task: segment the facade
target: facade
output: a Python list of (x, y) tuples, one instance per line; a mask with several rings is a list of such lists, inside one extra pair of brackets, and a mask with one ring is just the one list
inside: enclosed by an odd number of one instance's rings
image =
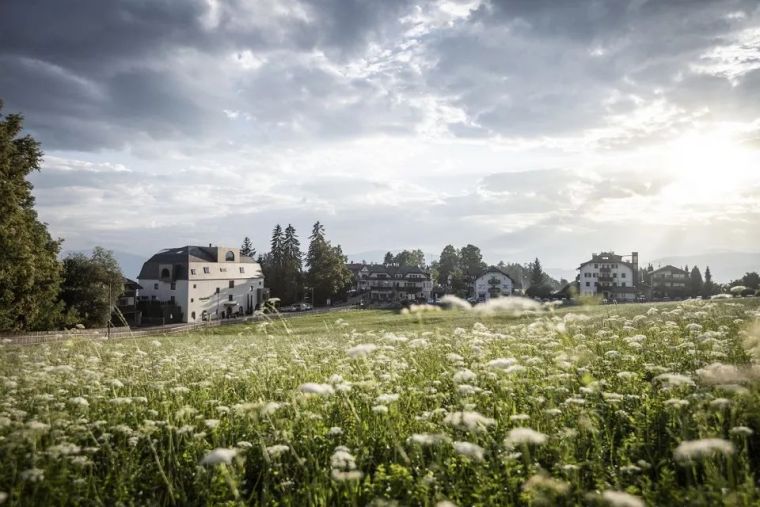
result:
[(139, 299), (139, 292), (142, 288), (136, 281), (123, 277), (123, 293), (118, 297), (117, 306), (118, 311), (112, 317), (112, 321), (119, 325), (127, 324), (131, 326), (139, 326), (141, 323), (141, 313), (137, 306)]
[(638, 252), (632, 253), (630, 262), (624, 261), (622, 255), (617, 255), (613, 252), (603, 252), (598, 254), (592, 254), (592, 259), (579, 265), (579, 292), (581, 296), (597, 296), (618, 301), (634, 301), (640, 293), (638, 258)]
[(508, 296), (512, 294), (514, 290), (514, 282), (510, 276), (505, 272), (496, 267), (490, 267), (480, 275), (476, 279), (473, 285), (474, 295), (479, 301), (487, 301), (493, 297)]
[(413, 300), (428, 300), (431, 295), (433, 283), (430, 274), (426, 271), (418, 267), (413, 267), (378, 264), (351, 264), (347, 266), (354, 275), (354, 284), (357, 294), (366, 294), (370, 302), (395, 302)]
[(143, 266), (138, 279), (141, 286), (140, 304), (165, 306), (180, 315), (170, 314), (171, 321), (194, 322), (251, 314), (263, 302), (265, 293), (263, 276), (260, 265), (251, 258), (241, 255), (240, 249), (209, 245), (208, 247), (188, 246), (163, 250), (150, 258)]
[(685, 297), (689, 278), (689, 272), (671, 265), (667, 265), (651, 272), (648, 275), (651, 288), (651, 297), (655, 298), (674, 297)]

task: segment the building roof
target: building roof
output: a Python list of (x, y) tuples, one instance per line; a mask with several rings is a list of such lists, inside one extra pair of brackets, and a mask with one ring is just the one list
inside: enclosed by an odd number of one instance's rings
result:
[(401, 274), (405, 276), (409, 274), (421, 274), (429, 277), (429, 272), (417, 266), (401, 266), (381, 264), (350, 263), (345, 266), (355, 274), (357, 273), (366, 267), (370, 274), (377, 273), (384, 273), (391, 276)]
[(501, 274), (509, 278), (514, 286), (515, 282), (513, 278), (505, 271), (495, 266), (491, 266), (479, 274), (477, 278), (480, 278), (490, 273), (496, 273)]
[(633, 263), (623, 260), (623, 256), (610, 251), (611, 252), (601, 252), (598, 254), (592, 254), (592, 259), (581, 263), (577, 269), (581, 269), (585, 265), (592, 263), (615, 263), (622, 264), (629, 267), (633, 270)]
[(651, 272), (650, 274), (655, 274), (661, 271), (669, 270), (670, 271), (680, 273), (686, 275), (690, 274), (685, 270), (671, 265), (667, 265), (663, 267), (661, 267)]
[(159, 279), (159, 265), (165, 265), (182, 266), (186, 269), (173, 270), (173, 279), (188, 280), (188, 271), (187, 267), (192, 262), (218, 263), (217, 254), (220, 248), (224, 250), (235, 250), (237, 254), (234, 262), (241, 263), (257, 264), (255, 260), (247, 256), (241, 255), (239, 249), (227, 249), (223, 247), (211, 246), (207, 247), (188, 245), (187, 246), (165, 249), (155, 254), (144, 263), (137, 279)]
[(123, 284), (126, 289), (137, 290), (142, 289), (142, 288), (139, 284), (139, 283), (126, 277), (122, 277), (123, 281)]

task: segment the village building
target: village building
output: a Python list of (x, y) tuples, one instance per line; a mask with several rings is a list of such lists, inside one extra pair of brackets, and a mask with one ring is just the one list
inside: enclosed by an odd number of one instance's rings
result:
[(251, 314), (263, 303), (265, 295), (264, 279), (260, 265), (249, 257), (241, 255), (239, 248), (208, 245), (208, 247), (186, 246), (162, 250), (144, 263), (138, 278), (141, 287), (139, 301), (147, 308), (158, 306), (163, 307), (161, 319), (175, 322), (196, 322)]
[(377, 303), (386, 303), (408, 301), (427, 301), (431, 296), (433, 284), (430, 273), (421, 268), (414, 266), (401, 266), (390, 264), (360, 264), (355, 263), (346, 265), (354, 276), (354, 293), (366, 295), (368, 302)]
[(492, 298), (512, 295), (514, 290), (515, 284), (511, 277), (504, 271), (497, 267), (491, 266), (478, 276), (473, 283), (473, 289), (475, 298), (479, 301), (487, 301)]
[(618, 255), (613, 252), (604, 252), (597, 254), (593, 254), (591, 259), (582, 263), (578, 268), (580, 272), (578, 277), (580, 296), (598, 296), (608, 300), (623, 301), (633, 301), (637, 299), (640, 290), (639, 279), (638, 252), (634, 252), (629, 256), (631, 261), (625, 261), (623, 255)]
[(671, 265), (666, 265), (648, 273), (649, 282), (651, 289), (651, 297), (656, 299), (665, 298), (678, 298), (686, 296), (689, 277), (689, 273), (685, 270)]

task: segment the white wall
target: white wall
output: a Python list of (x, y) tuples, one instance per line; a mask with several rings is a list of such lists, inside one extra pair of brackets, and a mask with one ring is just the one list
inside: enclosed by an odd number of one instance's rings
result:
[[(609, 288), (611, 290), (621, 287), (634, 287), (634, 278), (632, 268), (625, 264), (610, 262), (606, 263), (588, 263), (583, 265), (580, 270), (579, 282), (581, 295), (596, 295), (599, 289), (596, 285), (599, 280), (600, 269), (602, 265), (617, 266), (610, 269), (610, 275), (613, 276), (612, 282), (618, 284)], [(635, 294), (631, 294), (631, 299), (635, 298)]]
[(499, 286), (502, 296), (507, 296), (513, 294), (513, 287), (512, 280), (507, 276), (501, 273), (495, 272), (489, 272), (476, 279), (474, 286), (476, 297), (485, 297), (486, 301), (490, 299), (490, 295), (489, 290), (492, 286), (488, 282), (493, 278), (499, 279)]

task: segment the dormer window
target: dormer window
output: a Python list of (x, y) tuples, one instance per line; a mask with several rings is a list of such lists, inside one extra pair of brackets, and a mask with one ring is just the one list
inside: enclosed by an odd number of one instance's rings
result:
[(229, 261), (227, 262), (234, 261), (235, 259), (235, 257), (234, 252), (230, 251), (228, 251), (225, 255), (225, 261)]

